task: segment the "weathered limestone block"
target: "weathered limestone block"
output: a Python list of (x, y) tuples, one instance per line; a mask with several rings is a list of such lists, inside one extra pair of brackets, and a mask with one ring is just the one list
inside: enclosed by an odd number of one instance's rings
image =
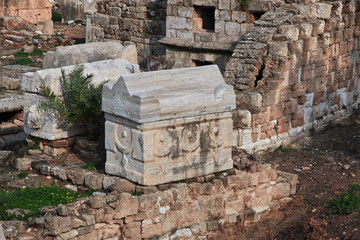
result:
[(232, 123), (230, 110), (235, 109), (235, 97), (232, 87), (225, 84), (217, 65), (203, 67), (142, 73), (122, 76), (117, 83), (106, 83), (103, 90), (103, 108), (106, 120), (105, 128), (106, 134), (105, 146), (107, 150), (106, 172), (115, 175), (121, 176), (143, 185), (154, 185), (208, 174), (232, 168), (231, 150), (232, 142)]
[[(84, 129), (74, 126), (61, 124), (57, 122), (52, 113), (46, 112), (38, 111), (37, 105), (41, 102), (47, 100), (39, 94), (42, 86), (48, 86), (56, 95), (61, 96), (61, 88), (60, 83), (61, 73), (61, 69), (64, 69), (66, 73), (69, 73), (74, 66), (67, 66), (63, 68), (49, 69), (33, 72), (29, 72), (24, 74), (21, 81), (22, 90), (26, 91), (26, 99), (31, 99), (30, 105), (24, 107), (24, 130), (26, 134), (44, 139), (53, 140), (67, 138), (81, 133)], [(94, 85), (98, 85), (106, 81), (117, 81), (122, 74), (128, 74), (138, 72), (140, 71), (138, 65), (132, 64), (124, 59), (115, 59), (83, 64), (84, 66), (84, 75), (93, 74), (92, 82)]]
[(124, 46), (117, 42), (94, 42), (92, 43), (82, 44), (69, 46), (57, 49), (56, 51), (51, 51), (47, 52), (44, 58), (43, 64), (43, 68), (57, 68), (72, 65), (95, 62), (110, 59), (126, 58), (135, 64), (137, 64), (137, 57), (136, 52), (131, 49), (122, 47)]

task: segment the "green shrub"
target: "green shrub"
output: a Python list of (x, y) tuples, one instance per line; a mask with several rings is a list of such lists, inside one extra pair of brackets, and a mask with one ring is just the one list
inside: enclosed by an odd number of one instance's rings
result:
[(17, 58), (26, 58), (30, 55), (26, 52), (25, 53), (22, 49), (22, 51), (17, 51), (19, 52), (14, 53), (14, 57)]
[(350, 186), (349, 190), (343, 194), (339, 197), (334, 199), (329, 202), (330, 212), (330, 213), (339, 214), (349, 214), (358, 211), (359, 213), (360, 209), (360, 196), (359, 194), (360, 186), (359, 184), (355, 184)]
[(27, 177), (28, 176), (28, 172), (24, 171), (21, 172), (17, 175), (18, 177), (23, 179)]
[(102, 93), (102, 84), (96, 87), (91, 82), (92, 74), (84, 76), (83, 72), (85, 67), (82, 65), (76, 65), (69, 75), (66, 75), (64, 70), (62, 69), (61, 87), (62, 93), (62, 97), (58, 97), (51, 91), (49, 87), (42, 87), (42, 94), (47, 97), (48, 100), (38, 105), (39, 110), (48, 111), (52, 111), (59, 123), (66, 124), (78, 124), (86, 127), (90, 134), (93, 134), (98, 127), (99, 116), (102, 111), (101, 107)]
[(61, 14), (57, 12), (53, 11), (52, 12), (52, 19), (53, 21), (57, 21), (60, 22), (62, 18)]
[(46, 51), (36, 48), (29, 54), (32, 56), (42, 56), (45, 52), (46, 54)]
[[(20, 189), (10, 193), (0, 190), (0, 220), (18, 219), (23, 220), (27, 219), (28, 217), (38, 215), (42, 207), (47, 206), (55, 206), (59, 204), (66, 204), (70, 203), (74, 201), (78, 198), (84, 196), (79, 193), (75, 192), (55, 186), (43, 186), (39, 188), (26, 188), (24, 187)], [(31, 213), (25, 214), (22, 216), (9, 215), (6, 210), (17, 208), (24, 209), (31, 211)]]
[(33, 61), (29, 58), (20, 58), (16, 59), (9, 64), (11, 65), (27, 65), (33, 63)]
[(95, 163), (87, 163), (85, 164), (80, 168), (88, 170), (93, 171), (96, 169)]

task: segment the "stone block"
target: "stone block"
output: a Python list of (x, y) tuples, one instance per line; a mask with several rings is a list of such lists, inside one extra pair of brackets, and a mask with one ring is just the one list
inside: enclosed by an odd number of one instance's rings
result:
[[(117, 42), (92, 42), (94, 43), (81, 44), (69, 46), (57, 49), (55, 53), (50, 51), (45, 55), (43, 62), (43, 69), (54, 68), (58, 68), (73, 65), (87, 63), (102, 61), (110, 59), (116, 59), (125, 57), (130, 57), (129, 62), (134, 60), (135, 56), (133, 55), (135, 54), (133, 50), (129, 48), (125, 51), (123, 45)], [(102, 68), (100, 66), (99, 70)], [(124, 50), (126, 53), (125, 55)]]
[[(24, 108), (24, 130), (26, 134), (44, 139), (52, 140), (68, 138), (79, 134), (84, 131), (81, 127), (69, 125), (61, 124), (56, 120), (51, 112), (46, 112), (38, 111), (37, 105), (41, 102), (46, 100), (45, 98), (34, 94), (26, 93), (25, 96), (32, 99), (31, 105)], [(93, 74), (92, 84), (98, 85), (106, 81), (117, 81), (120, 75), (130, 73), (139, 72), (139, 66), (135, 64), (131, 64), (127, 61), (123, 59), (118, 59), (114, 60), (107, 60), (94, 63), (84, 63), (84, 75)], [(61, 68), (56, 69), (50, 69), (27, 73), (24, 74), (22, 80), (22, 89), (27, 92), (36, 93), (40, 92), (42, 86), (48, 86), (56, 95), (61, 96), (61, 88), (60, 84)], [(75, 66), (68, 66), (63, 68), (67, 73)], [(133, 47), (123, 48), (128, 50), (122, 53), (125, 54), (132, 51)]]
[[(108, 83), (104, 86), (103, 95), (103, 109), (106, 113), (106, 122), (105, 126), (107, 137), (105, 143), (107, 151), (106, 172), (124, 177), (132, 181), (145, 185), (154, 185), (194, 177), (228, 169), (232, 167), (232, 161), (230, 156), (232, 143), (232, 128), (231, 113), (222, 112), (234, 108), (235, 97), (232, 88), (224, 83), (218, 68), (214, 66), (154, 72), (122, 76), (116, 84)], [(168, 77), (180, 80), (182, 87), (179, 88), (175, 81), (171, 81)], [(124, 104), (119, 108), (119, 102)], [(171, 96), (166, 94), (172, 92)]]
[(69, 217), (51, 216), (45, 218), (45, 227), (49, 232), (51, 235), (55, 236), (59, 234), (67, 232), (71, 230), (71, 218)]
[(14, 164), (14, 166), (17, 170), (22, 171), (29, 170), (31, 167), (31, 163), (35, 160), (31, 158), (23, 157), (25, 158), (19, 158), (15, 159)]
[(23, 95), (16, 94), (10, 93), (4, 93), (0, 95), (0, 112), (8, 112), (15, 111), (23, 109), (24, 106), (26, 106), (27, 98)]
[(139, 209), (139, 199), (136, 197), (135, 197), (128, 193), (123, 193), (119, 194), (119, 199), (118, 204), (115, 209), (114, 219), (119, 219), (123, 218), (127, 216), (133, 215), (138, 213)]
[(103, 184), (104, 175), (102, 174), (90, 174), (85, 177), (85, 184), (86, 186), (96, 190), (101, 190), (103, 185), (102, 182)]
[(331, 14), (332, 6), (331, 4), (323, 3), (317, 3), (315, 4), (316, 10), (316, 14), (318, 18), (323, 19), (330, 19)]

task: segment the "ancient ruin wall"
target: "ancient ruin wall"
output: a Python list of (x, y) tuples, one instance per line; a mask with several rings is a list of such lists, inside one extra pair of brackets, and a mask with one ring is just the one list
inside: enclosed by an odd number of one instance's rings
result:
[(165, 48), (158, 43), (158, 40), (165, 36), (165, 26), (166, 10), (167, 0), (141, 0), (137, 1), (125, 0), (99, 0), (97, 3), (97, 12), (87, 16), (87, 34), (86, 38), (87, 42), (95, 41), (118, 40), (122, 43), (135, 43), (137, 47), (139, 60), (139, 64), (146, 67), (149, 56), (152, 55), (160, 56), (165, 54)]
[(71, 204), (54, 207), (46, 207), (41, 211), (45, 216), (33, 218), (32, 222), (36, 227), (36, 231), (28, 232), (20, 230), (11, 232), (7, 228), (11, 229), (12, 221), (4, 222), (5, 233), (12, 234), (12, 238), (28, 237), (37, 233), (36, 237), (43, 235), (45, 239), (87, 239), (91, 240), (110, 239), (138, 240), (143, 239), (161, 240), (166, 239), (209, 239), (214, 232), (224, 223), (234, 223), (246, 225), (257, 220), (270, 209), (290, 200), (288, 196), (296, 191), (297, 176), (276, 170), (271, 164), (251, 165), (251, 170), (245, 171), (233, 169), (216, 175), (212, 174), (194, 179), (185, 183), (173, 183), (154, 186), (146, 186), (136, 185), (124, 179), (89, 172), (77, 169), (72, 166), (62, 167), (38, 163), (33, 166), (43, 174), (70, 181), (78, 185), (85, 185), (93, 189), (103, 189), (113, 192), (107, 194), (99, 192), (94, 193), (90, 198), (80, 199)]
[(312, 4), (281, 5), (275, 10), (269, 12), (262, 16), (248, 32), (242, 37), (240, 43), (236, 47), (232, 57), (227, 65), (225, 76), (226, 82), (234, 85), (237, 92), (237, 107), (240, 111), (234, 113), (235, 123), (235, 144), (251, 152), (255, 151), (264, 150), (271, 146), (275, 146), (294, 139), (313, 129), (320, 129), (331, 122), (347, 116), (357, 107), (359, 70), (359, 27), (360, 15), (356, 1), (338, 2), (320, 2)]
[(47, 21), (51, 20), (51, 5), (49, 0), (0, 0), (0, 17), (10, 16), (15, 17), (19, 17), (32, 24), (36, 24), (40, 22)]

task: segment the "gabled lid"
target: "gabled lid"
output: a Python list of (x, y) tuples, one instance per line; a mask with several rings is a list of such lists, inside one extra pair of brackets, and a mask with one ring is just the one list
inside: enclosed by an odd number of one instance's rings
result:
[(110, 82), (104, 85), (103, 91), (102, 108), (104, 112), (125, 118), (139, 123), (143, 123), (176, 118), (188, 117), (229, 111), (235, 109), (235, 94), (232, 86), (225, 83), (217, 65), (209, 65), (211, 66), (166, 70), (122, 75), (119, 80), (115, 83)]

